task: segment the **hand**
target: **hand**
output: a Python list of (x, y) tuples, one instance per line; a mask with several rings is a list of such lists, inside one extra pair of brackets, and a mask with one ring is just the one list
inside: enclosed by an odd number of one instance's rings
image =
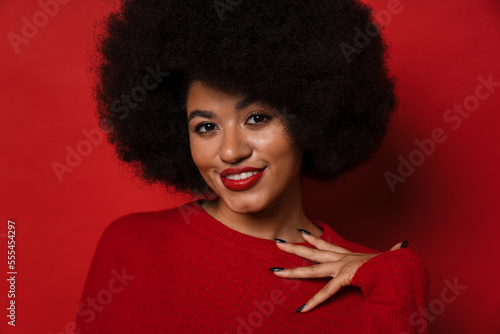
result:
[[(303, 312), (308, 312), (332, 296), (343, 287), (351, 285), (352, 280), (357, 270), (366, 262), (381, 253), (355, 253), (314, 236), (305, 230), (302, 233), (304, 240), (315, 247), (317, 249), (291, 243), (283, 243), (277, 242), (277, 246), (282, 250), (288, 253), (296, 255), (309, 260), (318, 264), (306, 267), (301, 267), (289, 269), (275, 268), (270, 269), (277, 276), (283, 278), (311, 278), (332, 277), (334, 278), (305, 304), (298, 309), (296, 313)], [(401, 248), (402, 243), (398, 243), (389, 250), (392, 251)], [(408, 242), (402, 247), (405, 248)]]

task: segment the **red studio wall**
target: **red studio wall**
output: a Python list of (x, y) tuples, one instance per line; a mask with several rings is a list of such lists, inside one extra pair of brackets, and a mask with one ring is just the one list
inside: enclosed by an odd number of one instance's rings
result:
[[(390, 45), (390, 67), (398, 82), (399, 107), (383, 145), (372, 161), (347, 174), (333, 184), (319, 184), (307, 181), (304, 185), (304, 203), (307, 215), (328, 222), (343, 238), (385, 251), (396, 243), (408, 239), (409, 245), (421, 255), (429, 270), (431, 282), (428, 308), (424, 310), (431, 333), (500, 333), (500, 293), (497, 287), (500, 274), (500, 234), (498, 211), (499, 185), (500, 67), (500, 2), (493, 0), (464, 1), (460, 0), (372, 0), (372, 4)], [(2, 268), (0, 288), (0, 333), (73, 333), (72, 323), (92, 256), (101, 233), (113, 219), (132, 212), (172, 208), (192, 199), (183, 195), (172, 195), (158, 187), (146, 187), (115, 160), (111, 146), (103, 140), (95, 119), (88, 72), (88, 54), (92, 44), (93, 21), (108, 11), (109, 5), (95, 0), (81, 1), (59, 0), (24, 1), (2, 0), (0, 4), (1, 87), (1, 204), (0, 241)], [(9, 311), (7, 253), (9, 220), (16, 223), (16, 327), (7, 324)], [(54, 169), (55, 162), (69, 166), (67, 159), (73, 159), (68, 171), (58, 176)]]

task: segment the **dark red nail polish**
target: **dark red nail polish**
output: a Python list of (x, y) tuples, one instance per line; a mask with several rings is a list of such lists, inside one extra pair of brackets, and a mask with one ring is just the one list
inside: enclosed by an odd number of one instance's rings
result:
[(400, 248), (407, 248), (408, 246), (408, 240), (405, 240), (402, 244)]

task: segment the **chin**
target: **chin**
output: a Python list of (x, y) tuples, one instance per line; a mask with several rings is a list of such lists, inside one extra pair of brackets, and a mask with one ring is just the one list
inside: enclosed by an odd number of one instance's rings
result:
[(252, 213), (261, 211), (265, 209), (265, 205), (260, 201), (255, 201), (250, 198), (246, 199), (238, 199), (239, 196), (235, 198), (231, 198), (226, 201), (221, 196), (221, 198), (229, 209), (234, 212), (239, 214)]

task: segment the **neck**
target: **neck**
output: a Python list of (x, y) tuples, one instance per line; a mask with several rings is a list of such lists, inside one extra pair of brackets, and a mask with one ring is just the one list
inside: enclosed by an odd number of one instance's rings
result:
[(276, 238), (295, 243), (305, 242), (298, 229), (303, 229), (308, 231), (318, 237), (322, 234), (322, 230), (309, 220), (303, 212), (301, 197), (300, 180), (292, 185), (271, 205), (261, 211), (248, 213), (236, 213), (229, 208), (221, 198), (217, 198), (213, 200), (203, 203), (202, 207), (206, 212), (226, 226), (241, 233), (260, 238), (272, 240)]

